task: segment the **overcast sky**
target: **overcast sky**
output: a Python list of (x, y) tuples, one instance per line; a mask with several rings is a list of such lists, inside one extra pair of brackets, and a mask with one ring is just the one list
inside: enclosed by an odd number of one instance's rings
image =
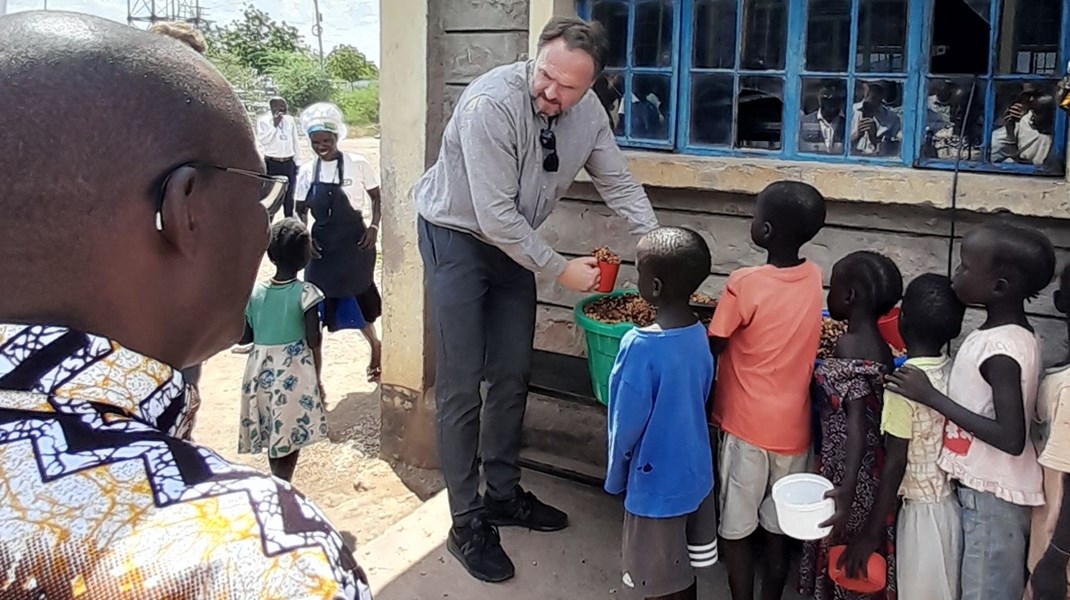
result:
[[(328, 53), (335, 45), (344, 44), (354, 45), (376, 64), (380, 63), (379, 32), (379, 0), (319, 0), (320, 11), (324, 21), (324, 50)], [(127, 11), (127, 0), (8, 0), (8, 12), (38, 9), (47, 1), (48, 9), (75, 11), (96, 15), (126, 23)], [(307, 44), (315, 50), (316, 40), (312, 33), (314, 22), (314, 0), (254, 0), (253, 4), (270, 15), (273, 19), (284, 21), (297, 27)], [(230, 0), (201, 0), (201, 5), (208, 19), (218, 24), (224, 24), (240, 17), (243, 3)]]

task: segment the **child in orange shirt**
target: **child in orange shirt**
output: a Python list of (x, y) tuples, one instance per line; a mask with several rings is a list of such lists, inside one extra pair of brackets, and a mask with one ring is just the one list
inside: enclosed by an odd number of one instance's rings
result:
[(766, 558), (768, 576), (762, 588), (764, 600), (780, 599), (788, 574), (787, 547), (771, 497), (771, 486), (783, 476), (806, 471), (811, 443), (811, 410), (809, 387), (820, 338), (823, 300), (822, 273), (815, 264), (799, 257), (800, 247), (812, 240), (824, 225), (826, 210), (824, 197), (815, 189), (805, 183), (782, 181), (770, 185), (757, 197), (751, 232), (754, 243), (768, 251), (767, 265), (736, 270), (729, 278), (709, 329), (713, 352), (720, 355), (713, 404), (713, 421), (721, 430), (719, 461), (721, 520), (719, 530), (733, 600), (753, 600), (755, 567), (751, 539), (760, 526), (768, 535)]

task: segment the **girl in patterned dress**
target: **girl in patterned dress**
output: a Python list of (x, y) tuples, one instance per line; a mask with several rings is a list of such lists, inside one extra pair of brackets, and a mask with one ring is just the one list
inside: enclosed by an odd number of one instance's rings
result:
[(829, 575), (828, 552), (831, 547), (845, 544), (863, 529), (876, 499), (883, 458), (883, 446), (880, 430), (884, 376), (893, 370), (894, 360), (891, 350), (878, 331), (878, 318), (891, 310), (901, 298), (903, 287), (901, 272), (889, 258), (872, 252), (854, 252), (837, 263), (832, 272), (828, 302), (830, 317), (848, 322), (848, 331), (837, 344), (834, 357), (826, 360), (815, 371), (815, 404), (818, 410), (822, 435), (817, 461), (818, 472), (836, 486), (828, 495), (836, 504), (835, 514), (824, 525), (833, 527), (831, 534), (824, 539), (805, 543), (801, 566), (800, 589), (818, 600), (892, 600), (896, 598), (894, 547), (894, 518), (888, 518), (879, 552), (888, 560), (887, 588), (877, 594), (858, 594), (835, 586)]
[(298, 219), (286, 218), (272, 226), (268, 256), (278, 269), (268, 284), (257, 283), (246, 309), (247, 326), (242, 342), (255, 344), (248, 360), (242, 391), (241, 420), (238, 453), (257, 453), (267, 449), (272, 475), (290, 482), (296, 465), (299, 449), (327, 437), (328, 431), (320, 374), (322, 362), (318, 307), (324, 296), (316, 286), (298, 279), (297, 274), (310, 262), (313, 252), (310, 233)]

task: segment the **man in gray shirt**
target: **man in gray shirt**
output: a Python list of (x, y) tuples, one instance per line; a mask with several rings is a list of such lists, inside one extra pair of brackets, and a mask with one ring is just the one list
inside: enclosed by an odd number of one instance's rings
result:
[[(474, 81), (464, 92), (445, 131), (438, 160), (416, 185), (413, 193), (419, 215), (419, 237), (437, 340), (436, 393), (441, 468), (447, 485), (453, 522), (447, 546), (473, 576), (485, 581), (503, 581), (514, 576), (514, 566), (501, 547), (496, 526), (514, 525), (541, 531), (557, 531), (568, 526), (568, 515), (543, 503), (521, 488), (518, 457), (532, 361), (536, 302), (535, 273), (546, 274), (568, 289), (585, 293), (595, 289), (600, 274), (592, 257), (565, 260), (536, 233), (583, 167), (608, 205), (631, 223), (637, 235), (655, 229), (658, 223), (642, 187), (632, 178), (614, 138), (605, 110), (591, 88), (604, 66), (607, 42), (599, 26), (572, 18), (554, 18), (541, 33), (537, 59), (496, 68)], [(480, 463), (486, 476), (486, 498), (479, 498)], [(479, 387), (486, 382), (485, 402)]]

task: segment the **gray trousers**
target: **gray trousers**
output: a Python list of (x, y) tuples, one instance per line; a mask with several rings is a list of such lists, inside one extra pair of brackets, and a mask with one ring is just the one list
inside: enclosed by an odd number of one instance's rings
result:
[[(486, 495), (495, 500), (511, 500), (521, 477), (518, 459), (532, 363), (536, 296), (534, 275), (497, 248), (482, 242), (471, 235), (439, 227), (419, 219), (419, 247), (423, 260), (436, 344), (436, 370), (435, 383), (440, 466), (447, 485), (450, 507), (455, 526), (464, 524), (483, 506), (479, 495), (481, 463), (486, 478)], [(486, 383), (485, 400), (481, 393), (481, 384)]]

